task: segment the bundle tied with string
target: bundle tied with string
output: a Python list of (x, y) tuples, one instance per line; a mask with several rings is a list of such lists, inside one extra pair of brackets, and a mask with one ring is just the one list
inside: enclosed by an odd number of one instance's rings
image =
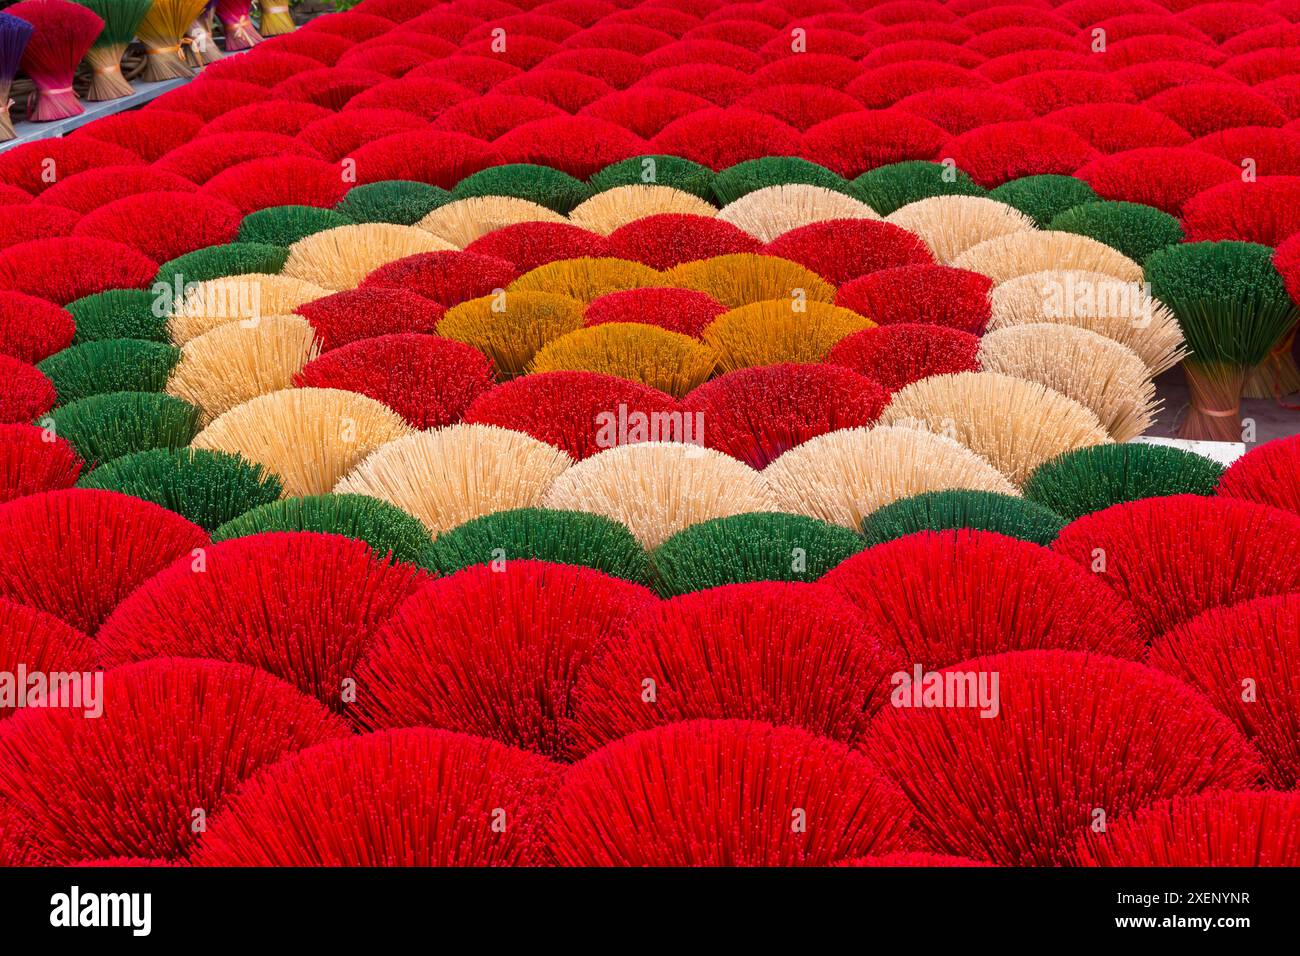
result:
[(145, 67), (141, 77), (145, 83), (192, 76), (192, 69), (187, 65), (183, 49), (195, 43), (188, 34), (191, 26), (200, 15), (206, 5), (205, 0), (156, 0), (137, 28), (137, 35), (145, 47)]
[(182, 44), (184, 59), (196, 71), (205, 65), (223, 58), (224, 54), (217, 44), (213, 34), (214, 23), (216, 16), (216, 0), (207, 0), (205, 6), (187, 30), (185, 39)]
[(216, 0), (215, 7), (216, 15), (222, 23), (225, 39), (225, 50), (229, 52), (247, 49), (261, 42), (263, 38), (254, 25), (250, 17), (252, 0)]
[(86, 54), (85, 60), (91, 69), (90, 83), (86, 95), (88, 101), (110, 100), (129, 95), (135, 90), (122, 74), (121, 57), (134, 36), (138, 26), (152, 4), (152, 0), (74, 0), (99, 16), (104, 21), (104, 27)]
[(1101, 273), (1064, 269), (1050, 269), (1021, 276), (996, 285), (989, 295), (991, 314), (988, 326), (990, 332), (1011, 326), (1044, 323), (1054, 323), (1087, 329), (1127, 346), (1139, 355), (1154, 377), (1178, 364), (1188, 352), (1177, 317), (1167, 306), (1153, 297), (1140, 283), (1127, 283)]
[(1240, 404), (1248, 374), (1253, 367), (1275, 363), (1297, 322), (1297, 308), (1288, 296), (1282, 279), (1271, 261), (1274, 250), (1264, 245), (1235, 241), (1183, 243), (1154, 253), (1147, 262), (1146, 278), (1154, 295), (1169, 306), (1176, 315), (1192, 353), (1183, 363), (1189, 390), (1190, 407), (1178, 433), (1182, 439), (1241, 441), (1242, 432)]
[(0, 141), (13, 140), (16, 135), (9, 113), (12, 101), (9, 97), (10, 88), (26, 47), (33, 33), (33, 26), (25, 20), (7, 13), (0, 13)]
[(28, 22), (34, 28), (19, 63), (36, 87), (27, 104), (27, 117), (34, 122), (49, 122), (79, 115), (84, 112), (73, 90), (73, 78), (76, 67), (104, 27), (104, 21), (92, 11), (67, 0), (26, 0), (9, 8), (10, 14)]
[(293, 32), (296, 28), (290, 10), (288, 0), (272, 0), (268, 3), (260, 0), (258, 4), (260, 13), (259, 32), (263, 38)]

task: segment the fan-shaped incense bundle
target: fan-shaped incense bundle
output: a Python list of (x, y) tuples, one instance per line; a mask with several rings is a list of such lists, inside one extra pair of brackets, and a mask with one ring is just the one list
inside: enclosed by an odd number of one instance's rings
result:
[[(578, 675), (623, 621), (660, 603), (645, 587), (584, 567), (508, 557), (469, 568), (427, 585), (405, 602), (375, 636), (357, 670), (357, 707), (351, 716), (367, 732), (405, 726), (431, 726), (475, 734), (554, 757), (563, 757), (569, 749), (564, 727), (571, 712), (571, 695)], [(441, 688), (437, 695), (427, 693), (430, 685)]]
[(157, 298), (153, 292), (143, 289), (111, 289), (103, 292), (89, 295), (68, 304), (67, 312), (75, 319), (77, 341), (81, 343), (125, 338), (161, 342), (167, 342), (166, 326), (167, 315), (155, 315), (154, 304)]
[(61, 351), (39, 363), (38, 369), (49, 378), (57, 390), (60, 404), (67, 404), (93, 395), (122, 391), (146, 392), (163, 390), (172, 369), (180, 358), (180, 351), (164, 343), (130, 339), (107, 339), (82, 343)]
[(390, 558), (395, 562), (431, 568), (430, 536), (418, 520), (389, 504), (367, 496), (326, 494), (313, 496), (282, 498), (248, 510), (221, 525), (212, 532), (213, 542), (280, 531), (306, 531), (329, 535), (340, 535), (365, 542), (377, 558)]
[(513, 196), (537, 203), (562, 215), (567, 215), (576, 207), (591, 197), (593, 192), (590, 186), (568, 174), (550, 167), (527, 164), (508, 164), (484, 169), (460, 181), (451, 193), (457, 199), (479, 196)]
[(102, 660), (113, 665), (159, 657), (205, 658), (250, 665), (288, 682), (337, 713), (347, 710), (344, 684), (379, 625), (426, 582), (426, 575), (416, 568), (377, 557), (364, 542), (330, 534), (283, 532), (243, 537), (214, 544), (204, 550), (202, 570), (197, 573), (187, 561), (175, 562), (136, 590), (113, 611), (96, 635)]
[(88, 101), (108, 100), (130, 95), (134, 90), (121, 72), (121, 59), (126, 47), (134, 37), (138, 26), (152, 4), (152, 0), (74, 0), (97, 14), (104, 22), (104, 27), (86, 55), (86, 61), (91, 69), (90, 85), (86, 95)]
[(735, 225), (760, 241), (769, 242), (791, 230), (815, 223), (835, 219), (880, 219), (879, 215), (869, 205), (841, 191), (815, 185), (796, 183), (767, 186), (750, 192), (724, 206), (717, 214), (718, 218)]
[(78, 232), (79, 214), (72, 210), (48, 204), (34, 203), (15, 204), (4, 207), (6, 215), (0, 222), (0, 248), (6, 248), (10, 246), (47, 237), (68, 236)]
[(940, 163), (918, 160), (911, 160), (878, 167), (866, 172), (853, 181), (853, 186), (864, 200), (882, 215), (888, 215), (909, 204), (940, 195), (968, 195), (981, 196), (985, 194), (984, 188), (976, 184), (963, 172)]
[(997, 284), (1026, 274), (1048, 270), (1080, 270), (1104, 273), (1122, 281), (1141, 282), (1143, 274), (1142, 266), (1114, 249), (1086, 236), (1063, 232), (1027, 230), (987, 240), (965, 251), (952, 262), (954, 266), (985, 274)]
[(1105, 810), (1108, 824), (1162, 798), (1252, 786), (1261, 770), (1260, 760), (1236, 728), (1203, 697), (1176, 679), (1135, 662), (1075, 651), (1026, 649), (963, 662), (951, 670), (986, 678), (1000, 674), (999, 710), (995, 719), (985, 719), (976, 707), (884, 707), (864, 736), (867, 754), (898, 783), (916, 809), (919, 828), (934, 849), (990, 860), (1005, 865), (1052, 865), (1069, 861), (1076, 839), (1087, 832), (1098, 807)]
[(1107, 584), (1132, 601), (1151, 636), (1158, 635), (1210, 609), (1260, 597), (1300, 591), (1300, 517), (1267, 506), (1229, 498), (1179, 495), (1126, 502), (1081, 517), (1065, 527), (1051, 547), (1104, 577)]
[(158, 271), (157, 263), (132, 248), (121, 243), (91, 237), (70, 236), (29, 241), (0, 251), (0, 288), (21, 292), (59, 304), (66, 304), (92, 294), (115, 288), (147, 288)]
[(9, 291), (0, 291), (0, 353), (34, 364), (70, 346), (80, 323), (80, 316), (35, 296)]
[(985, 241), (1018, 232), (1032, 230), (1036, 227), (1032, 219), (1010, 206), (987, 197), (951, 195), (933, 197), (908, 204), (890, 214), (886, 220), (918, 235), (927, 244), (937, 263), (950, 265), (967, 250)]
[(507, 288), (509, 293), (520, 292), (546, 292), (563, 294), (587, 303), (606, 294), (642, 287), (655, 287), (673, 283), (665, 281), (663, 273), (640, 263), (612, 257), (557, 260), (537, 267), (517, 278)]
[[(19, 667), (26, 666), (28, 673), (86, 671), (93, 670), (97, 664), (97, 654), (89, 637), (50, 614), (4, 599), (0, 599), (0, 672), (13, 675)], [(17, 702), (25, 702), (7, 695), (0, 703), (0, 722), (18, 712)]]
[(651, 573), (648, 555), (628, 529), (619, 523), (603, 516), (584, 512), (538, 508), (521, 508), (491, 513), (471, 520), (441, 535), (429, 552), (429, 566), (447, 576), (468, 567), (501, 560), (522, 559), (588, 567), (612, 576), (642, 584), (648, 583)]
[(363, 282), (361, 288), (387, 288), (406, 289), (434, 301), (445, 308), (504, 289), (519, 273), (512, 263), (495, 257), (457, 250), (442, 250), (411, 255), (379, 267), (370, 273)]
[(188, 29), (183, 45), (183, 51), (186, 61), (195, 69), (200, 69), (207, 64), (223, 59), (224, 55), (213, 35), (213, 29), (215, 18), (215, 0), (207, 0), (205, 6)]
[(462, 424), (416, 433), (391, 442), (374, 452), (335, 485), (335, 492), (369, 495), (388, 502), (419, 519), (434, 537), (477, 517), (499, 511), (540, 505), (552, 482), (573, 463), (571, 458), (564, 452), (527, 435), (491, 425)]
[(1091, 409), (1115, 442), (1125, 442), (1144, 433), (1153, 423), (1160, 404), (1148, 368), (1130, 348), (1086, 329), (1044, 323), (1009, 327), (986, 334), (981, 341), (978, 360), (984, 371), (997, 372), (1036, 382), (1053, 389)]
[(197, 839), (195, 810), (212, 811), (247, 777), (297, 751), (347, 735), (347, 726), (310, 698), (269, 675), (241, 665), (211, 660), (155, 660), (108, 671), (102, 680), (105, 700), (120, 702), (91, 717), (75, 707), (32, 708), (13, 718), (0, 751), (0, 801), (20, 807), (25, 817), (37, 823), (33, 835), (48, 860), (64, 864), (123, 856), (182, 860)]
[(1154, 294), (1175, 312), (1192, 352), (1184, 364), (1192, 406), (1178, 433), (1182, 438), (1241, 441), (1240, 402), (1248, 372), (1255, 366), (1266, 365), (1279, 348), (1290, 349), (1290, 339), (1300, 315), (1272, 261), (1273, 249), (1259, 244), (1227, 240), (1215, 242), (1194, 242), (1171, 246), (1154, 253), (1147, 261), (1146, 277)]
[(166, 261), (158, 268), (152, 288), (156, 289), (160, 283), (173, 286), (179, 300), (188, 285), (250, 274), (276, 274), (282, 269), (287, 257), (287, 250), (281, 247), (242, 242), (229, 242), (224, 244), (201, 248)]
[[(64, 139), (50, 139), (21, 145), (4, 153), (0, 158), (0, 179), (6, 186), (7, 203), (31, 201), (30, 196), (42, 194), (56, 184), (50, 182), (48, 161), (53, 158), (60, 172), (60, 182), (77, 174), (107, 166), (143, 168), (144, 163), (136, 154), (121, 146), (86, 137), (71, 137)], [(17, 197), (12, 195), (15, 188), (28, 195)], [(73, 205), (61, 201), (58, 205)]]
[(679, 398), (706, 380), (714, 371), (718, 358), (713, 350), (688, 336), (641, 323), (614, 322), (580, 329), (548, 343), (538, 351), (529, 367), (530, 372), (585, 371), (615, 376), (644, 384)]
[[(906, 845), (912, 813), (906, 800), (872, 763), (846, 745), (794, 728), (741, 720), (705, 720), (670, 724), (617, 739), (573, 766), (555, 798), (550, 823), (550, 849), (561, 866), (820, 866), (841, 859), (888, 852)], [(797, 828), (791, 823), (794, 810), (802, 810), (808, 820), (824, 820), (821, 827)], [(797, 793), (801, 806), (791, 809), (791, 795)]]
[(0, 506), (0, 531), (7, 546), (0, 550), (0, 596), (46, 612), (93, 636), (105, 617), (133, 590), (177, 559), (208, 543), (207, 535), (198, 527), (161, 506), (116, 492), (73, 488), (30, 495)]
[(84, 465), (70, 443), (60, 438), (48, 442), (48, 433), (40, 427), (23, 423), (0, 425), (0, 505), (27, 495), (71, 487), (76, 481)]
[(979, 370), (978, 354), (980, 339), (968, 332), (939, 325), (902, 322), (864, 329), (841, 340), (826, 356), (825, 362), (847, 367), (872, 380), (890, 392), (899, 390), (914, 381), (933, 375)]
[(419, 253), (455, 249), (453, 245), (420, 228), (390, 224), (366, 223), (339, 227), (318, 232), (298, 241), (289, 247), (289, 255), (283, 270), (283, 275), (301, 279), (330, 290), (344, 290), (354, 288), (371, 272), (383, 265)]
[(491, 360), (500, 377), (509, 378), (523, 374), (539, 351), (549, 343), (583, 327), (584, 303), (576, 298), (550, 292), (510, 291), (464, 302), (447, 311), (435, 326), (438, 334), (475, 347)]
[(21, 65), (36, 87), (34, 106), (29, 103), (28, 118), (36, 122), (54, 121), (78, 115), (84, 112), (73, 89), (73, 77), (78, 64), (104, 28), (104, 21), (89, 9), (66, 0), (24, 0), (8, 8), (8, 14), (27, 21), (35, 28), (22, 55)]
[(258, 31), (263, 38), (293, 32), (296, 28), (290, 9), (289, 0), (258, 0), (258, 6), (260, 14)]
[(183, 48), (189, 44), (187, 35), (191, 25), (200, 16), (208, 0), (155, 0), (137, 28), (137, 35), (144, 45), (146, 58), (144, 71), (141, 78), (145, 83), (192, 76), (192, 71), (185, 61)]
[(1218, 463), (1199, 454), (1170, 446), (1144, 443), (1123, 443), (1091, 446), (1074, 450), (1054, 458), (1037, 468), (1023, 488), (1026, 497), (1071, 520), (1122, 502), (1182, 494), (1213, 495), (1225, 469)]
[[(992, 532), (1046, 546), (1052, 542), (1066, 522), (1065, 518), (1046, 507), (1028, 499), (994, 492), (954, 489), (945, 491), (929, 492), (898, 500), (872, 513), (862, 522), (862, 535), (868, 545), (873, 546), (924, 531), (941, 531), (961, 528)], [(1107, 448), (1128, 446), (1098, 446)]]
[(565, 217), (546, 207), (523, 198), (495, 196), (476, 196), (447, 202), (427, 213), (415, 225), (462, 249), (475, 241), (507, 227), (524, 223), (545, 223), (568, 224)]
[(117, 491), (155, 503), (185, 517), (209, 532), (252, 508), (272, 502), (279, 498), (282, 488), (277, 477), (235, 455), (184, 448), (180, 449), (155, 449), (124, 456), (99, 467), (78, 482), (79, 487)]
[[(514, 263), (519, 270), (526, 271), (558, 260), (605, 257), (611, 254), (611, 244), (606, 238), (564, 222), (551, 222), (538, 220), (515, 223), (504, 226), (474, 240), (465, 247), (466, 251), (494, 256)], [(465, 210), (470, 217), (463, 225), (477, 229), (470, 212)], [(469, 204), (477, 200), (464, 200)]]
[(887, 392), (874, 381), (844, 367), (824, 363), (795, 364), (783, 363), (736, 370), (700, 386), (683, 398), (681, 408), (699, 423), (703, 443), (761, 470), (790, 448), (826, 432), (873, 424), (890, 398)]
[(194, 438), (193, 447), (236, 453), (281, 477), (288, 497), (330, 492), (341, 477), (376, 448), (410, 432), (401, 417), (375, 400), (353, 393), (335, 389), (290, 389), (259, 396), (220, 415)]
[(688, 192), (662, 185), (627, 185), (604, 191), (581, 203), (569, 213), (570, 223), (602, 235), (608, 235), (623, 226), (649, 216), (668, 214), (679, 214), (714, 217), (718, 210), (711, 204)]
[(704, 342), (717, 353), (719, 367), (727, 373), (749, 367), (789, 363), (814, 363), (822, 361), (835, 345), (851, 334), (875, 326), (871, 320), (848, 309), (816, 301), (810, 302), (787, 298), (751, 303), (724, 313), (706, 327), (703, 334)]
[[(1268, 763), (1270, 782), (1282, 789), (1293, 790), (1300, 777), (1300, 740), (1294, 730), (1300, 714), (1300, 690), (1293, 677), (1300, 650), (1300, 595), (1288, 594), (1261, 598), (1212, 609), (1170, 630), (1152, 643), (1147, 663), (1181, 679), (1205, 693), (1222, 713), (1229, 717), (1253, 743)], [(1253, 680), (1255, 695), (1243, 694), (1243, 681)]]
[(820, 582), (833, 588), (863, 612), (870, 632), (905, 662), (921, 662), (930, 670), (956, 665), (979, 655), (1023, 650), (1062, 649), (1138, 660), (1146, 649), (1146, 636), (1131, 605), (1108, 587), (1104, 579), (1047, 548), (997, 532), (962, 529), (918, 532), (870, 547), (831, 570)]
[[(305, 155), (290, 155), (282, 153), (239, 163), (223, 170), (205, 184), (205, 192), (233, 203), (246, 215), (271, 206), (300, 204), (322, 207), (334, 205), (342, 199), (348, 188), (339, 165)], [(203, 85), (202, 89), (209, 91), (217, 84), (225, 81), (212, 80)], [(301, 154), (306, 150), (299, 144), (295, 152)]]
[(889, 222), (857, 219), (817, 222), (786, 233), (767, 245), (763, 252), (802, 264), (836, 286), (880, 270), (911, 265), (933, 264), (933, 258), (927, 246), (918, 236)]
[(9, 111), (11, 104), (9, 94), (12, 81), (19, 68), (25, 49), (32, 35), (34, 28), (30, 23), (9, 13), (0, 13), (0, 141), (13, 139), (16, 135)]
[(240, 322), (251, 326), (263, 317), (288, 315), (304, 305), (328, 295), (328, 291), (307, 281), (286, 276), (260, 273), (230, 275), (205, 281), (195, 281), (183, 276), (183, 295), (166, 323), (167, 336), (174, 344), (181, 345), (231, 322)]
[(352, 224), (349, 217), (335, 210), (308, 206), (289, 205), (268, 207), (245, 216), (241, 222), (237, 241), (288, 247), (299, 240), (327, 229)]
[(116, 392), (91, 396), (55, 409), (50, 415), (53, 432), (68, 440), (90, 466), (112, 460), (126, 454), (156, 448), (178, 448), (188, 444), (197, 430), (199, 409), (175, 397), (156, 393)]
[[(652, 155), (648, 156), (634, 156), (609, 165), (590, 176), (589, 182), (598, 192), (626, 185), (652, 183), (674, 187), (706, 199), (712, 196), (713, 170), (692, 161), (675, 156)], [(653, 93), (657, 101), (664, 91), (656, 89)]]
[(1236, 461), (1222, 476), (1216, 490), (1218, 495), (1255, 501), (1300, 515), (1300, 436), (1289, 436), (1260, 445)]
[(144, 193), (115, 200), (83, 216), (74, 228), (73, 235), (102, 238), (128, 245), (157, 262), (164, 263), (160, 270), (163, 274), (179, 271), (174, 264), (178, 259), (228, 244), (237, 234), (241, 214), (234, 206), (203, 194), (185, 191)]
[[(495, 425), (531, 435), (569, 454), (578, 461), (618, 444), (650, 440), (686, 441), (698, 438), (693, 427), (686, 432), (688, 421), (676, 399), (660, 390), (623, 377), (586, 371), (537, 372), (510, 380), (478, 397), (463, 413), (465, 422)], [(640, 361), (632, 355), (634, 372)]]
[(1087, 832), (1079, 839), (1076, 852), (1080, 866), (1200, 868), (1219, 867), (1295, 867), (1300, 865), (1300, 795), (1280, 792), (1219, 791), (1156, 803), (1118, 821), (1103, 833)]
[(735, 226), (718, 219), (711, 213), (706, 216), (690, 214), (666, 213), (641, 218), (620, 227), (609, 235), (609, 247), (614, 254), (641, 262), (659, 269), (667, 269), (680, 264), (719, 255), (758, 252), (762, 244)]
[[(694, 719), (759, 719), (794, 727), (831, 739), (853, 743), (886, 697), (887, 675), (900, 666), (897, 657), (884, 649), (858, 609), (829, 588), (816, 584), (761, 581), (733, 584), (683, 595), (634, 610), (579, 675), (572, 696), (573, 719), (570, 723), (574, 752), (582, 756), (639, 730)], [(648, 679), (655, 686), (654, 706), (647, 706), (641, 691)]]
[(181, 349), (181, 357), (167, 384), (168, 393), (184, 399), (202, 410), (201, 423), (206, 425), (225, 412), (257, 396), (289, 388), (302, 368), (319, 354), (319, 347), (309, 321), (298, 316), (264, 316), (252, 321), (233, 321), (188, 341)]
[(1088, 236), (1113, 247), (1141, 264), (1154, 252), (1183, 240), (1183, 228), (1176, 218), (1156, 208), (1136, 203), (1092, 201), (1070, 208), (1053, 218), (1047, 228), (1055, 231), (1064, 231)]
[(1099, 197), (1085, 182), (1072, 176), (1065, 175), (1045, 174), (1021, 177), (998, 186), (989, 193), (990, 198), (1006, 203), (1033, 219), (1040, 227), (1045, 228), (1056, 215), (1068, 209), (1098, 201)]
[(816, 163), (793, 156), (768, 156), (738, 163), (722, 171), (713, 180), (713, 197), (724, 206), (733, 202), (754, 191), (776, 185), (809, 184), (837, 191), (849, 195), (857, 195), (855, 189), (839, 175)]
[(652, 549), (683, 528), (708, 519), (749, 512), (774, 510), (764, 478), (750, 467), (716, 451), (682, 443), (648, 442), (617, 446), (582, 461), (557, 478), (542, 501), (544, 507), (576, 510), (605, 515), (627, 526), (644, 546)]
[(1037, 466), (1063, 452), (1085, 446), (1108, 443), (1111, 439), (1094, 413), (1069, 397), (1040, 384), (992, 372), (967, 372), (919, 380), (896, 393), (880, 419), (885, 424), (921, 428), (949, 435), (986, 458), (1017, 485), (1023, 484)]
[(1122, 281), (1101, 273), (1072, 270), (1048, 270), (1016, 277), (994, 287), (990, 296), (992, 310), (989, 331), (1025, 324), (1054, 323), (1088, 329), (1127, 346), (1140, 356), (1154, 377), (1177, 364), (1186, 353), (1182, 331), (1176, 318), (1167, 306), (1150, 295), (1141, 284)]
[(51, 409), (57, 403), (57, 393), (54, 385), (40, 370), (9, 356), (0, 355), (0, 378), (6, 382), (6, 391), (0, 397), (0, 423), (15, 423), (32, 421)]
[(262, 36), (254, 26), (250, 17), (252, 0), (216, 0), (215, 8), (217, 17), (222, 23), (225, 39), (225, 50), (229, 52), (247, 49), (262, 41)]
[(771, 255), (740, 253), (680, 264), (662, 274), (665, 281), (650, 284), (666, 284), (703, 292), (732, 309), (763, 301), (783, 299), (795, 308), (803, 301), (831, 303), (834, 299), (835, 288), (810, 269), (786, 259)]
[(670, 331), (685, 334), (698, 339), (707, 325), (728, 309), (705, 294), (688, 289), (648, 287), (612, 293), (595, 300), (587, 306), (584, 321), (587, 326), (616, 322), (634, 322), (648, 324)]
[[(405, 180), (386, 180), (354, 186), (335, 208), (339, 214), (356, 223), (378, 222), (405, 225), (417, 224), (434, 210), (450, 202), (452, 197), (445, 189), (425, 183)], [(406, 122), (402, 117), (409, 117), (417, 128), (420, 124), (416, 118), (397, 110), (368, 110), (350, 109), (313, 123), (303, 133), (303, 138), (314, 146), (316, 137), (326, 133), (325, 123), (340, 124), (350, 118), (371, 116), (377, 112), (376, 123), (390, 130), (393, 123)], [(315, 147), (328, 156), (345, 155), (356, 147), (349, 142), (337, 142), (351, 137), (330, 136), (335, 141)], [(356, 137), (364, 142), (369, 140), (370, 130), (359, 130)], [(466, 244), (455, 240), (457, 247)]]
[(926, 431), (894, 427), (841, 429), (812, 439), (788, 451), (762, 472), (778, 509), (858, 530), (866, 516), (894, 501), (928, 491), (964, 488), (1019, 496), (1018, 490), (986, 460), (949, 438)]
[[(193, 860), (199, 866), (309, 866), (360, 867), (531, 866), (550, 862), (542, 836), (561, 768), (543, 757), (480, 737), (420, 727), (356, 736), (304, 752), (299, 760), (285, 760), (243, 789), (214, 820)], [(321, 826), (295, 827), (304, 813), (321, 822)], [(494, 827), (493, 820), (506, 821), (503, 829)]]
[(708, 520), (690, 526), (666, 539), (652, 554), (656, 590), (666, 597), (751, 581), (775, 581), (812, 582), (865, 546), (861, 537), (847, 528), (799, 515), (776, 512), (755, 512)]

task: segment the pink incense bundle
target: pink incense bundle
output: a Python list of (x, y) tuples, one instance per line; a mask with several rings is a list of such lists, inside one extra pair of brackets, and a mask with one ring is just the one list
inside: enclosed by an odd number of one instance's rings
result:
[(250, 17), (252, 0), (216, 0), (216, 14), (222, 23), (225, 37), (225, 48), (227, 52), (247, 49), (261, 42), (263, 38), (254, 25)]
[(21, 67), (32, 79), (37, 89), (33, 102), (28, 104), (28, 117), (35, 122), (53, 121), (78, 115), (84, 112), (72, 88), (73, 76), (76, 68), (104, 27), (104, 21), (85, 7), (65, 0), (25, 0), (9, 8), (7, 12), (28, 22), (35, 28), (21, 60)]

